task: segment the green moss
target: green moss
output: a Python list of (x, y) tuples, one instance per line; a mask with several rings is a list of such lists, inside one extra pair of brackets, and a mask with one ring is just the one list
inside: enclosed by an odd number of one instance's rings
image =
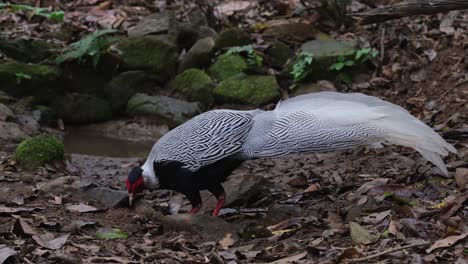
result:
[(96, 97), (91, 95), (84, 95), (77, 94), (73, 95), (69, 95), (63, 96), (56, 98), (52, 105), (52, 107), (59, 117), (63, 119), (64, 122), (69, 123), (77, 124), (90, 123), (107, 120), (112, 117), (112, 110), (109, 102), (101, 98)]
[(62, 142), (54, 136), (48, 135), (40, 135), (33, 137), (29, 138), (21, 142), (16, 148), (14, 156), (17, 162), (22, 166), (29, 169), (36, 167), (46, 162), (56, 160), (60, 160), (64, 158), (64, 146)]
[(0, 76), (11, 77), (16, 78), (18, 73), (23, 73), (21, 74), (30, 75), (31, 79), (46, 80), (51, 80), (55, 79), (59, 77), (61, 73), (60, 69), (54, 66), (46, 65), (34, 64), (30, 64), (14, 62), (0, 64)]
[(238, 74), (242, 72), (248, 68), (248, 65), (244, 59), (240, 55), (234, 54), (225, 54), (218, 57), (213, 65), (208, 69), (208, 73), (214, 78), (219, 80), (223, 80), (227, 78)]
[(20, 61), (35, 62), (39, 62), (44, 60), (53, 58), (54, 54), (53, 51), (57, 48), (51, 44), (47, 42), (42, 40), (24, 39), (8, 39), (0, 38), (0, 51), (5, 54), (9, 57)]
[(196, 101), (201, 102), (206, 105), (210, 105), (213, 101), (212, 91), (213, 89), (213, 82), (209, 76), (205, 72), (201, 70), (192, 68), (185, 71), (177, 76), (171, 84), (174, 90), (183, 95), (190, 101)]
[(274, 76), (248, 76), (244, 74), (239, 74), (222, 81), (214, 90), (215, 97), (221, 102), (231, 102), (248, 104), (258, 106), (273, 101), (279, 97), (279, 86)]
[(176, 48), (160, 40), (145, 36), (133, 37), (125, 39), (118, 43), (118, 48), (121, 53), (121, 58), (129, 69), (136, 69), (151, 70), (160, 81), (165, 81), (172, 77), (176, 72), (178, 61), (178, 54)]
[(250, 44), (250, 39), (248, 34), (242, 30), (235, 28), (230, 28), (232, 29), (227, 29), (221, 32), (217, 38), (215, 44), (215, 48), (217, 49), (221, 49), (229, 47), (240, 46), (242, 46)]
[(276, 42), (267, 49), (266, 53), (270, 58), (270, 63), (272, 66), (279, 67), (283, 66), (287, 61), (289, 59), (293, 57), (294, 55), (294, 51), (287, 45), (281, 42)]

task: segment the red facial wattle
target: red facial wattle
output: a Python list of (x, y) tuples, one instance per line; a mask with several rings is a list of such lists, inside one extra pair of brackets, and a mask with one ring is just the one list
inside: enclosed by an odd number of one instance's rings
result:
[(132, 184), (127, 178), (126, 183), (126, 187), (129, 194), (133, 194), (135, 195), (143, 191), (144, 187), (144, 182), (143, 177), (140, 177)]

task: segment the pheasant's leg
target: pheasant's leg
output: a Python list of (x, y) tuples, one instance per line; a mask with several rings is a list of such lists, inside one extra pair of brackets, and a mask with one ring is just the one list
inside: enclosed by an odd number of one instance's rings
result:
[(189, 213), (193, 214), (198, 212), (202, 207), (202, 202), (200, 194), (199, 190), (192, 192), (188, 195), (186, 195), (192, 206), (192, 209), (187, 213)]
[(214, 210), (212, 214), (212, 216), (218, 216), (219, 212), (223, 206), (225, 202), (226, 196), (225, 190), (224, 189), (220, 183), (213, 185), (208, 188), (208, 192), (209, 190), (217, 199), (218, 200)]

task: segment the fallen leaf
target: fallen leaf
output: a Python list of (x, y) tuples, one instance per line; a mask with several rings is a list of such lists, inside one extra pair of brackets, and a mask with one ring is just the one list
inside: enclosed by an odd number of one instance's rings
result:
[(427, 227), (427, 223), (423, 222), (423, 221), (411, 218), (405, 218), (400, 220), (400, 222), (406, 230), (415, 235), (422, 238), (426, 238), (430, 235), (428, 235)]
[(373, 213), (368, 215), (363, 218), (363, 222), (368, 223), (375, 224), (379, 223), (389, 216), (391, 211), (392, 210), (388, 210), (378, 213)]
[(389, 233), (395, 236), (397, 236), (398, 232), (395, 221), (394, 220), (390, 220), (390, 222), (388, 228)]
[(217, 252), (218, 254), (226, 260), (237, 260), (237, 258), (236, 254), (233, 253), (229, 251), (224, 250), (222, 251)]
[(30, 237), (34, 235), (37, 235), (37, 232), (27, 223), (25, 219), (21, 218), (18, 218), (15, 222), (12, 232), (17, 235), (20, 236)]
[(378, 178), (364, 184), (356, 190), (356, 194), (359, 195), (365, 194), (366, 193), (372, 188), (379, 185), (383, 185), (387, 183), (389, 179), (385, 178)]
[(454, 179), (455, 177), (455, 181), (460, 188), (465, 188), (468, 183), (468, 168), (457, 168), (455, 174)]
[(84, 250), (87, 252), (95, 253), (99, 252), (100, 248), (99, 246), (95, 245), (91, 245), (81, 244), (71, 243), (73, 246)]
[(229, 16), (238, 11), (242, 11), (250, 7), (252, 3), (248, 1), (241, 1), (233, 0), (235, 1), (231, 1), (225, 2), (219, 5), (215, 8), (216, 11), (222, 14)]
[(113, 256), (115, 257), (92, 257), (85, 260), (84, 263), (114, 263), (114, 262), (126, 264), (131, 263), (138, 263), (122, 257)]
[(121, 230), (117, 228), (99, 228), (96, 233), (96, 237), (103, 239), (124, 239), (128, 237), (128, 234)]
[(271, 231), (275, 231), (287, 229), (293, 226), (296, 226), (300, 224), (302, 219), (300, 218), (293, 218), (281, 222), (277, 224), (266, 227)]
[(98, 211), (98, 209), (92, 206), (87, 205), (82, 203), (81, 203), (77, 205), (70, 205), (66, 206), (66, 209), (70, 211), (73, 211), (81, 213), (93, 212)]
[(337, 262), (337, 263), (341, 263), (343, 260), (348, 259), (358, 258), (363, 256), (363, 255), (358, 249), (354, 248), (348, 248), (344, 250), (342, 254), (338, 257)]
[(47, 248), (52, 250), (56, 250), (62, 248), (67, 241), (68, 238), (70, 234), (67, 234), (50, 240), (45, 237), (46, 236), (35, 235), (32, 237), (38, 245), (43, 246), (41, 247)]
[(427, 78), (427, 73), (424, 69), (420, 69), (419, 71), (411, 73), (410, 75), (410, 79), (414, 82), (421, 82)]
[(385, 185), (381, 185), (375, 186), (370, 189), (368, 193), (370, 195), (382, 195), (388, 193), (390, 193), (400, 197), (410, 198), (414, 192), (410, 187), (402, 185), (394, 184), (387, 184)]
[(17, 252), (14, 250), (8, 247), (1, 245), (0, 246), (0, 264), (6, 263), (8, 259), (9, 261), (17, 255)]
[(231, 233), (227, 233), (225, 237), (217, 242), (221, 245), (221, 247), (224, 249), (228, 249), (230, 245), (231, 246), (235, 244), (234, 238), (233, 240), (232, 235)]
[(436, 51), (432, 49), (427, 49), (429, 50), (425, 50), (424, 53), (429, 59), (431, 61), (432, 61), (436, 58), (437, 54), (437, 52)]
[(267, 262), (271, 264), (289, 263), (300, 260), (301, 259), (307, 256), (308, 253), (306, 251), (295, 255), (283, 258), (272, 262)]
[(43, 210), (43, 208), (30, 208), (18, 207), (14, 208), (10, 207), (0, 206), (0, 214), (12, 214), (24, 212), (31, 212), (37, 210)]
[(460, 209), (468, 198), (468, 193), (460, 193), (462, 194), (458, 195), (457, 196), (451, 203), (450, 202), (451, 206), (447, 207), (448, 209), (441, 217), (441, 219), (447, 219), (450, 217)]
[(314, 192), (320, 189), (320, 186), (317, 182), (316, 184), (312, 184), (307, 187), (303, 192), (305, 193), (309, 193)]
[(431, 253), (433, 250), (441, 248), (449, 247), (453, 245), (459, 241), (464, 239), (468, 236), (468, 232), (458, 236), (450, 236), (443, 239), (437, 241), (426, 250), (427, 253)]
[(349, 223), (351, 236), (353, 240), (357, 243), (362, 244), (370, 244), (375, 242), (378, 238), (376, 235), (372, 235), (369, 231), (357, 223), (355, 222), (351, 222)]

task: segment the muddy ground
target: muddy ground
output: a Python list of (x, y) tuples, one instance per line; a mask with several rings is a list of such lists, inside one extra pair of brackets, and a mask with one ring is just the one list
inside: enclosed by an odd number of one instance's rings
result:
[[(362, 149), (248, 161), (233, 174), (234, 179), (254, 179), (247, 199), (238, 199), (221, 212), (221, 218), (231, 226), (221, 230), (222, 238), (206, 238), (200, 231), (166, 231), (172, 223), (163, 222), (164, 216), (188, 211), (191, 207), (181, 195), (167, 191), (146, 192), (141, 210), (130, 209), (121, 204), (114, 207), (75, 194), (90, 184), (124, 191), (124, 180), (130, 168), (141, 162), (142, 158), (119, 158), (91, 156), (72, 154), (66, 164), (52, 164), (33, 171), (24, 171), (17, 167), (11, 158), (12, 152), (0, 153), (0, 260), (14, 254), (20, 263), (300, 263), (466, 263), (468, 254), (468, 206), (467, 202), (468, 164), (468, 83), (466, 49), (468, 43), (466, 18), (468, 14), (462, 12), (453, 24), (454, 33), (448, 34), (440, 30), (442, 15), (427, 17), (409, 18), (388, 22), (379, 26), (357, 27), (351, 34), (364, 38), (383, 52), (383, 63), (373, 71), (357, 76), (350, 85), (332, 81), (334, 87), (341, 92), (357, 91), (376, 96), (400, 105), (441, 133), (457, 150), (459, 154), (446, 157), (450, 176), (446, 177), (413, 150), (399, 147), (386, 147), (382, 149)], [(117, 228), (126, 233), (128, 238), (109, 239), (98, 238), (96, 233), (103, 228)], [(217, 233), (218, 221), (206, 220), (204, 233)], [(55, 186), (43, 187), (57, 178), (66, 179)], [(210, 210), (214, 202), (212, 198), (204, 204)], [(79, 204), (93, 207), (71, 207)], [(236, 196), (236, 189), (227, 195)], [(228, 229), (234, 232), (224, 237)], [(15, 262), (12, 257), (4, 263)], [(60, 178), (73, 175), (78, 178)], [(209, 215), (209, 210), (201, 214)]]

